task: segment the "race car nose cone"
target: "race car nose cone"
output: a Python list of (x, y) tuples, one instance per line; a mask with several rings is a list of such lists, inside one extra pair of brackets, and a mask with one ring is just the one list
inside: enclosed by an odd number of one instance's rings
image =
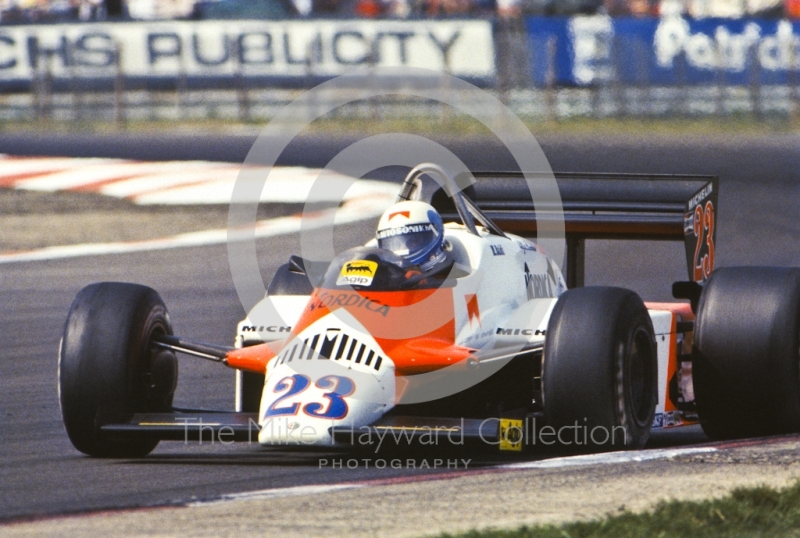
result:
[(266, 380), (261, 401), (259, 443), (263, 445), (330, 445), (334, 443), (329, 432), (332, 427), (341, 426), (358, 429), (377, 420), (394, 405), (395, 390), (393, 369), (388, 369), (383, 376), (333, 362), (327, 359), (280, 364), (273, 368)]

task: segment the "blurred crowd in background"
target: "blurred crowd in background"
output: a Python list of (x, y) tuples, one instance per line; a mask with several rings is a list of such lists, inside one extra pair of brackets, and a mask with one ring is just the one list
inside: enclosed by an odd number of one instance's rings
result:
[(694, 18), (718, 17), (727, 18), (756, 17), (800, 19), (800, 0), (0, 0), (0, 24), (107, 20), (234, 19), (273, 19), (314, 16), (321, 17), (392, 17), (397, 18), (451, 16), (490, 16), (494, 14), (505, 16), (537, 15), (542, 16), (568, 16), (580, 14), (605, 14), (615, 17), (657, 17), (677, 15)]

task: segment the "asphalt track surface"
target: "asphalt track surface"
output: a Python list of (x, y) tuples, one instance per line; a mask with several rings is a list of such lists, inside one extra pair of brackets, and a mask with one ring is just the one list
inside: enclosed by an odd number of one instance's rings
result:
[[(254, 445), (164, 443), (144, 460), (92, 460), (72, 449), (61, 424), (56, 389), (56, 351), (63, 323), (74, 294), (84, 285), (105, 279), (138, 282), (157, 288), (169, 308), (177, 335), (226, 345), (231, 342), (237, 321), (245, 314), (234, 293), (225, 245), (6, 265), (0, 268), (0, 434), (0, 520), (103, 509), (178, 503), (252, 490), (392, 477), (428, 471), (373, 469), (336, 470), (319, 468), (320, 453), (266, 450)], [(716, 174), (721, 176), (717, 265), (800, 265), (800, 227), (796, 218), (800, 191), (800, 138), (786, 137), (705, 141), (698, 139), (543, 139), (542, 146), (554, 170)], [(232, 161), (243, 160), (253, 137), (84, 137), (56, 137), (5, 134), (0, 137), (0, 152), (13, 154), (103, 156), (149, 159), (205, 158)], [(685, 264), (681, 244), (595, 243), (588, 246), (587, 282), (630, 286), (647, 299), (668, 300), (670, 282), (684, 278)], [(233, 372), (214, 364), (182, 358), (176, 404), (209, 408), (232, 407)], [(508, 154), (494, 144), (477, 141), (459, 142), (443, 141), (473, 169), (513, 169)], [(323, 165), (350, 140), (317, 138), (296, 141), (282, 157), (282, 164)], [(259, 254), (265, 279), (297, 248), (295, 235), (259, 241)], [(373, 223), (351, 224), (338, 232), (337, 241), (358, 243), (370, 237)], [(661, 446), (705, 442), (703, 434), (696, 430), (658, 438)], [(377, 175), (390, 176), (397, 171), (386, 170)], [(493, 457), (481, 460), (491, 465)]]

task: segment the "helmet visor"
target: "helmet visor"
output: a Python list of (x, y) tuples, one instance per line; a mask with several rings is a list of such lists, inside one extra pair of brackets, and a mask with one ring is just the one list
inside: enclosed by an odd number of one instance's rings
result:
[(396, 254), (408, 257), (425, 250), (436, 242), (437, 236), (434, 230), (429, 229), (424, 231), (408, 233), (398, 233), (396, 236), (390, 233), (396, 230), (388, 230), (384, 233), (378, 235), (384, 235), (384, 237), (378, 237), (378, 243), (379, 247), (390, 251)]

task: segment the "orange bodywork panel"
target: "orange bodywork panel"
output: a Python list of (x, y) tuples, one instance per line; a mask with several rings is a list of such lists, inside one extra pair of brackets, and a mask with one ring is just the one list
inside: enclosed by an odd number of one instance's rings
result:
[(396, 364), (398, 376), (431, 371), (457, 363), (467, 358), (473, 350), (455, 345), (455, 325), (452, 289), (447, 288), (379, 292), (369, 291), (319, 289), (314, 292), (289, 337), (285, 340), (263, 344), (231, 351), (225, 358), (229, 367), (265, 374), (267, 363), (278, 354), (285, 345), (304, 330), (323, 317), (340, 309), (352, 315), (376, 341), (383, 351)]
[(280, 352), (281, 348), (284, 346), (285, 340), (281, 340), (233, 350), (226, 355), (226, 363), (229, 367), (242, 370), (261, 374), (265, 374), (267, 363)]
[(695, 318), (695, 314), (691, 309), (691, 305), (688, 303), (653, 302), (645, 302), (646, 308), (653, 310), (660, 310), (669, 311), (681, 317), (680, 321), (693, 321)]
[(432, 338), (420, 338), (401, 343), (391, 348), (384, 348), (385, 353), (392, 358), (396, 368), (396, 375), (412, 375), (425, 373), (460, 363), (468, 358), (474, 351), (473, 349), (455, 345), (449, 342)]
[(430, 337), (442, 339), (453, 343), (455, 339), (455, 327), (452, 289), (448, 288), (377, 292), (361, 290), (341, 290), (319, 289), (312, 295), (308, 305), (301, 315), (295, 327), (295, 335), (329, 313), (344, 310), (354, 317), (383, 349), (385, 341), (402, 341), (418, 338)]

